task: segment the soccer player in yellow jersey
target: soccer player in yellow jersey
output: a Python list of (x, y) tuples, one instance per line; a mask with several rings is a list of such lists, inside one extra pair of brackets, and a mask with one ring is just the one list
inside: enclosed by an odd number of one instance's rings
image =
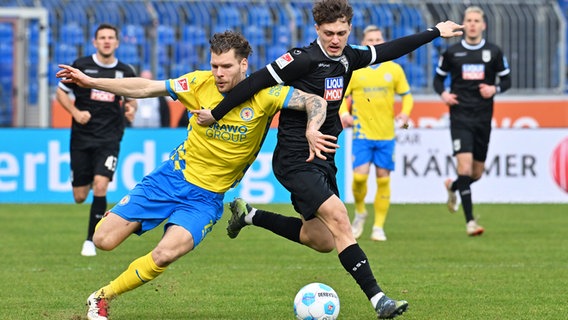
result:
[[(355, 215), (352, 224), (352, 231), (355, 238), (359, 238), (362, 234), (367, 213), (365, 202), (365, 197), (367, 193), (367, 181), (371, 164), (375, 165), (377, 189), (374, 202), (374, 224), (371, 239), (377, 241), (387, 241), (384, 226), (390, 204), (390, 172), (394, 170), (395, 122), (404, 128), (408, 126), (409, 115), (413, 107), (413, 99), (407, 79), (401, 66), (395, 62), (389, 61), (354, 71), (353, 75), (345, 94), (351, 96), (351, 112), (349, 112), (349, 99), (344, 100), (339, 112), (344, 126), (353, 126), (352, 158), (353, 162), (353, 177), (352, 190), (355, 202)], [(381, 31), (377, 26), (371, 25), (364, 29), (362, 45), (375, 45), (385, 42)], [(402, 110), (395, 118), (394, 103), (396, 93), (402, 97)]]
[[(171, 153), (170, 158), (145, 177), (115, 206), (108, 212), (96, 229), (93, 240), (97, 247), (104, 250), (112, 250), (134, 233), (140, 235), (165, 221), (165, 229), (163, 237), (151, 252), (134, 260), (122, 274), (91, 294), (87, 300), (88, 309), (87, 316), (89, 320), (108, 320), (108, 302), (121, 294), (136, 288), (160, 275), (172, 263), (195, 248), (222, 216), (224, 193), (239, 182), (259, 151), (272, 118), (280, 109), (306, 110), (308, 121), (305, 133), (310, 147), (308, 162), (337, 147), (334, 137), (324, 135), (318, 130), (325, 119), (327, 104), (323, 98), (287, 86), (277, 85), (259, 92), (229, 113), (221, 120), (209, 126), (197, 126), (193, 116), (189, 122), (187, 139)], [(65, 83), (75, 83), (83, 87), (94, 88), (134, 98), (168, 95), (181, 102), (190, 112), (197, 114), (203, 109), (213, 108), (223, 99), (223, 95), (246, 77), (249, 56), (252, 50), (247, 40), (239, 33), (228, 31), (213, 35), (210, 40), (211, 62), (211, 71), (194, 71), (175, 79), (160, 81), (141, 78), (110, 79), (106, 78), (91, 78), (72, 66), (62, 65), (57, 75)]]

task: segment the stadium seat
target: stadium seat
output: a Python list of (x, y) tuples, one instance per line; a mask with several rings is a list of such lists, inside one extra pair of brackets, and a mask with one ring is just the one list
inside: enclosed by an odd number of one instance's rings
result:
[(317, 37), (317, 33), (313, 25), (309, 25), (311, 26), (305, 26), (303, 29), (303, 38), (302, 45), (306, 45), (314, 41)]
[(365, 19), (365, 13), (366, 9), (364, 5), (360, 5), (359, 3), (353, 3), (353, 10), (352, 27), (357, 28), (361, 28), (361, 29), (365, 28), (368, 24), (368, 23)]
[(58, 41), (64, 43), (71, 45), (80, 45), (85, 43), (85, 38), (84, 34), (83, 27), (78, 24), (79, 23), (71, 22), (61, 26), (59, 33), (59, 37)]
[(144, 44), (146, 41), (145, 29), (142, 25), (134, 24), (128, 24), (121, 28), (121, 43), (138, 44)]
[(55, 47), (54, 62), (57, 64), (70, 64), (75, 60), (78, 58), (78, 51), (76, 46), (67, 44), (65, 43), (57, 43)]
[(13, 29), (9, 23), (0, 23), (0, 43), (13, 42)]
[[(94, 21), (98, 23), (108, 23), (113, 25), (118, 26), (122, 24), (122, 17), (121, 12), (116, 2), (107, 1), (101, 2), (96, 2), (92, 1), (90, 4)], [(86, 9), (82, 8), (80, 9), (84, 11)]]
[(272, 13), (273, 19), (273, 24), (276, 25), (286, 25), (290, 23), (290, 20), (289, 13), (287, 10), (287, 6), (285, 6), (278, 2), (268, 2), (267, 4), (270, 9)]
[(188, 24), (202, 26), (203, 28), (207, 28), (213, 24), (211, 20), (214, 5), (214, 3), (210, 1), (204, 2), (198, 2), (182, 1), (181, 5), (182, 5), (181, 9), (184, 11)]
[(198, 65), (199, 61), (199, 50), (196, 46), (189, 42), (183, 42), (178, 44), (178, 45), (174, 47), (174, 59), (178, 64), (182, 61), (186, 61), (192, 66)]
[(145, 3), (138, 1), (119, 1), (118, 4), (124, 14), (124, 24), (131, 24), (141, 26), (148, 25), (153, 21), (147, 10)]
[(267, 64), (275, 60), (281, 56), (288, 51), (289, 47), (282, 45), (275, 44), (267, 48), (266, 61)]
[(174, 64), (170, 67), (170, 77), (172, 78), (176, 78), (181, 76), (196, 69), (191, 65), (187, 62), (183, 62)]
[(269, 8), (266, 4), (256, 4), (248, 6), (248, 16), (247, 23), (250, 27), (250, 25), (255, 25), (261, 27), (267, 27), (272, 26), (273, 22), (272, 15)]
[(293, 36), (289, 26), (283, 25), (277, 25), (279, 26), (275, 26), (272, 30), (273, 35), (272, 38), (272, 43), (275, 45), (279, 45), (290, 46), (291, 44)]
[(239, 10), (235, 5), (230, 4), (227, 4), (217, 7), (217, 13), (216, 26), (224, 26), (231, 29), (238, 27), (242, 24), (241, 18), (241, 14)]
[(392, 11), (387, 5), (383, 4), (373, 5), (369, 7), (370, 13), (370, 23), (374, 24), (384, 29), (391, 28), (394, 24), (395, 19)]
[(159, 25), (157, 28), (157, 40), (160, 45), (169, 45), (174, 44), (175, 40), (175, 32), (174, 28), (168, 25)]
[(57, 5), (60, 12), (61, 18), (60, 22), (64, 24), (74, 23), (82, 26), (86, 25), (89, 20), (88, 17), (87, 12), (82, 4), (78, 2), (74, 2), (70, 1), (70, 2), (63, 4)]
[(205, 30), (202, 26), (198, 25), (186, 25), (182, 27), (181, 34), (181, 41), (192, 45), (201, 46), (207, 46), (209, 37), (206, 34)]
[(116, 52), (116, 55), (118, 59), (124, 63), (130, 64), (133, 65), (138, 65), (140, 62), (140, 56), (138, 48), (138, 46), (134, 44), (126, 43), (122, 43), (119, 47)]
[(264, 29), (258, 26), (254, 25), (249, 25), (244, 28), (243, 34), (250, 43), (255, 46), (261, 46), (266, 44), (267, 43), (265, 34)]
[(150, 1), (156, 11), (158, 20), (160, 24), (172, 26), (179, 25), (182, 21), (180, 15), (182, 15), (182, 11), (181, 7), (177, 2), (163, 1)]

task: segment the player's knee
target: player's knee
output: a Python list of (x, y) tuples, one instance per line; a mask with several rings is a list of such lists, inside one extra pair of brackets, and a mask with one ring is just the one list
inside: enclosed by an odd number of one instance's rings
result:
[(83, 203), (86, 199), (86, 195), (81, 195), (83, 194), (77, 195), (78, 194), (74, 195), (74, 197), (75, 203), (79, 204)]
[(332, 240), (332, 242), (325, 242), (318, 244), (319, 245), (315, 248), (313, 249), (321, 253), (328, 253), (332, 252), (335, 248), (335, 244)]
[(177, 260), (181, 255), (177, 252), (174, 250), (165, 249), (158, 246), (153, 251), (153, 257), (157, 266), (161, 267), (165, 267)]
[(93, 236), (93, 242), (97, 248), (106, 251), (110, 251), (117, 247), (119, 243), (113, 239), (112, 238), (107, 236), (103, 233), (98, 231), (97, 230)]

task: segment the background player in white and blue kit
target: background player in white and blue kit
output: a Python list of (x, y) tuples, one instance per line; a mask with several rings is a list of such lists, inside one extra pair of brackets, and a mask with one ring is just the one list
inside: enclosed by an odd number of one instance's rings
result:
[[(326, 102), (321, 98), (287, 86), (276, 85), (261, 91), (243, 104), (233, 110), (221, 121), (207, 127), (198, 126), (195, 122), (196, 117), (191, 117), (186, 140), (172, 152), (171, 157), (148, 175), (106, 215), (95, 232), (94, 243), (103, 250), (112, 250), (133, 233), (141, 234), (166, 221), (164, 236), (151, 252), (133, 261), (125, 271), (107, 285), (94, 292), (87, 300), (89, 319), (106, 320), (108, 316), (108, 302), (120, 294), (136, 288), (160, 275), (167, 266), (196, 247), (222, 216), (224, 192), (237, 184), (258, 153), (273, 116), (282, 109), (292, 109), (308, 113), (308, 123), (303, 133), (314, 147), (318, 142), (334, 149), (336, 145), (318, 131), (325, 118)], [(66, 79), (62, 81), (100, 89), (135, 98), (166, 95), (182, 102), (190, 112), (213, 108), (223, 99), (223, 95), (246, 77), (251, 46), (240, 33), (227, 31), (211, 37), (211, 71), (193, 71), (173, 80), (157, 81), (140, 78), (120, 79), (96, 79), (88, 77), (75, 68), (63, 65), (57, 76)], [(322, 155), (313, 147), (311, 157)]]

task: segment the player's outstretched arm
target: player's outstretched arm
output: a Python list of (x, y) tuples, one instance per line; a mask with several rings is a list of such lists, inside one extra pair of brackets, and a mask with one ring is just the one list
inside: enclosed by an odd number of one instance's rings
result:
[(309, 157), (306, 161), (312, 161), (316, 156), (321, 159), (325, 160), (327, 158), (321, 152), (334, 153), (339, 146), (334, 142), (338, 139), (331, 135), (326, 135), (320, 132), (319, 130), (325, 121), (327, 109), (327, 101), (321, 97), (313, 94), (306, 93), (298, 89), (294, 89), (292, 96), (288, 104), (288, 108), (294, 110), (306, 111), (307, 115), (306, 137), (309, 145), (310, 152)]
[(165, 81), (157, 81), (138, 77), (120, 78), (95, 78), (87, 76), (81, 71), (68, 65), (61, 64), (58, 66), (62, 69), (56, 73), (56, 77), (60, 78), (62, 83), (74, 83), (82, 87), (96, 89), (114, 93), (118, 95), (134, 98), (139, 98), (163, 96), (169, 95), (168, 94), (165, 83)]
[(463, 33), (464, 25), (460, 25), (452, 21), (448, 20), (447, 21), (441, 22), (436, 25), (436, 27), (439, 31), (440, 32), (440, 36), (444, 38), (449, 38), (463, 35)]

